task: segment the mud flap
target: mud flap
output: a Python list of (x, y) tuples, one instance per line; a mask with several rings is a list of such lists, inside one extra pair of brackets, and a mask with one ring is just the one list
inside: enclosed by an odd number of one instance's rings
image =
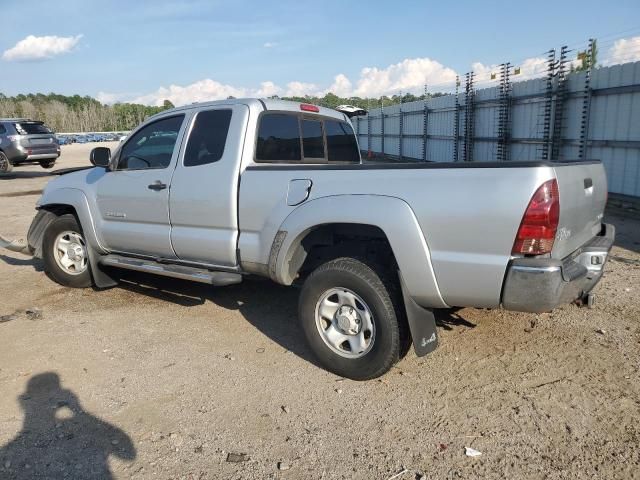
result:
[(438, 340), (435, 317), (432, 311), (422, 307), (415, 302), (408, 293), (405, 283), (400, 272), (398, 272), (401, 284), (402, 292), (406, 313), (415, 351), (417, 356), (423, 356), (435, 350), (438, 345)]

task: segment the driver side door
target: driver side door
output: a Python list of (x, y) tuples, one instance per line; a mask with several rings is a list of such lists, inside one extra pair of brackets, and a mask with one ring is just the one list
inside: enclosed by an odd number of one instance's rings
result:
[(185, 114), (178, 114), (161, 118), (143, 126), (131, 135), (113, 160), (112, 167), (99, 181), (97, 188), (97, 202), (100, 218), (100, 230), (103, 242), (110, 251), (166, 258), (176, 258), (171, 242), (171, 228), (169, 216), (169, 189), (185, 129)]

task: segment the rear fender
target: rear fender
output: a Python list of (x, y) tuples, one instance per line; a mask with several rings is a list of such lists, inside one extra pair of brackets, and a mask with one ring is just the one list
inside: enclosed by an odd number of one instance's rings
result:
[(301, 242), (310, 231), (321, 225), (337, 223), (370, 225), (380, 228), (388, 239), (409, 295), (420, 305), (431, 308), (445, 308), (449, 306), (442, 299), (436, 280), (426, 239), (410, 206), (402, 200), (394, 197), (373, 195), (338, 195), (319, 198), (304, 203), (288, 215), (280, 227), (272, 247), (269, 269), (271, 278), (281, 284), (290, 285), (295, 279), (297, 272), (296, 266), (301, 264), (299, 256), (307, 254), (301, 248)]

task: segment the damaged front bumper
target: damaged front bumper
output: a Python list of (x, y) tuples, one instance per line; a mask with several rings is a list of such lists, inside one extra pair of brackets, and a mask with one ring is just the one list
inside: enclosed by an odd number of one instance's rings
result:
[(610, 224), (603, 224), (601, 233), (563, 260), (544, 258), (521, 258), (513, 259), (508, 268), (502, 294), (502, 307), (508, 310), (539, 313), (549, 311), (559, 306), (582, 298), (592, 290), (601, 278), (607, 258), (615, 238), (615, 227)]

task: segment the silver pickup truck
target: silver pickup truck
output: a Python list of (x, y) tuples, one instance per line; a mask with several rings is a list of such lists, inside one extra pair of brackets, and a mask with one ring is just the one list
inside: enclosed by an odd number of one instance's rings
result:
[(300, 284), (299, 319), (310, 347), (325, 368), (350, 379), (370, 379), (385, 373), (412, 344), (419, 356), (430, 352), (438, 345), (434, 309), (464, 306), (542, 312), (572, 301), (586, 302), (600, 277), (614, 238), (614, 228), (602, 221), (607, 195), (605, 172), (600, 162), (416, 163), (363, 164), (349, 117), (342, 113), (313, 105), (263, 99), (237, 99), (185, 106), (156, 115), (137, 128), (113, 153), (101, 146), (90, 152), (93, 167), (63, 175), (46, 185), (28, 235), (29, 249), (44, 260), (46, 273), (60, 284), (72, 287), (109, 287), (115, 284), (114, 267), (223, 286), (240, 282), (245, 275), (260, 275), (284, 285)]

